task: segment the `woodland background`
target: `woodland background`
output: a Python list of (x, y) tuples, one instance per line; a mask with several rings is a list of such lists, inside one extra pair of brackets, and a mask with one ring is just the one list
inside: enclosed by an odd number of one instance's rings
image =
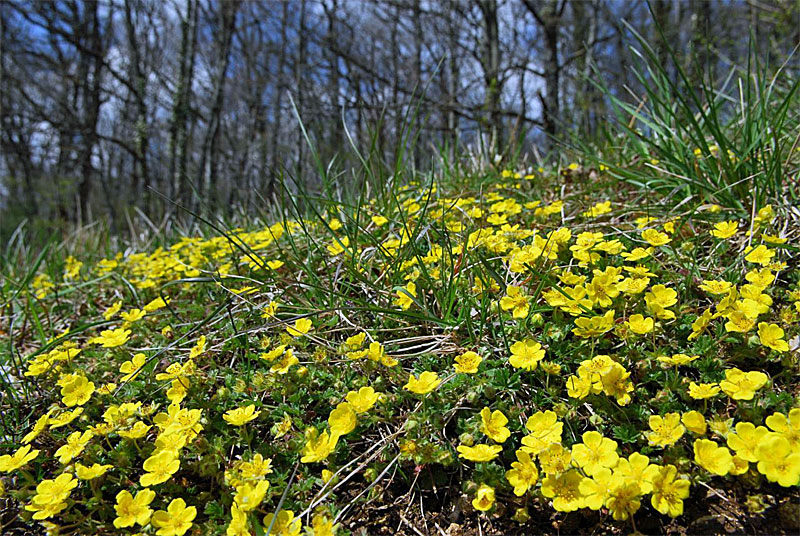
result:
[(321, 164), (342, 188), (354, 179), (355, 151), (390, 171), (400, 157), (414, 170), (427, 171), (446, 159), (526, 153), (539, 160), (552, 158), (555, 139), (602, 143), (610, 115), (607, 95), (597, 85), (635, 104), (642, 94), (631, 71), (635, 32), (649, 40), (670, 76), (678, 77), (678, 65), (695, 80), (724, 86), (749, 61), (758, 60), (774, 71), (784, 63), (788, 77), (797, 77), (799, 62), (793, 50), (800, 41), (800, 3), (795, 0), (654, 1), (596, 0), (303, 0), (258, 2), (199, 0), (69, 0), (49, 2), (1, 1), (0, 14), (0, 238), (4, 242), (21, 224), (45, 234), (100, 220), (112, 234), (128, 232), (132, 218), (155, 225), (201, 211), (227, 217), (267, 207), (284, 188), (319, 188)]

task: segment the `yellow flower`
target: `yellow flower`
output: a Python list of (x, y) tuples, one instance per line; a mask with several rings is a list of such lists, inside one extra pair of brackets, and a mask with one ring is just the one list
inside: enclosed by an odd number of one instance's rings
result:
[(761, 426), (756, 427), (754, 424), (747, 422), (738, 422), (735, 427), (736, 433), (729, 434), (727, 438), (727, 444), (738, 456), (747, 461), (755, 463), (758, 462), (757, 450), (769, 433), (768, 428)]
[(616, 451), (617, 443), (610, 439), (603, 437), (599, 432), (593, 431), (587, 431), (582, 436), (583, 443), (574, 444), (572, 450), (572, 457), (578, 467), (582, 468), (587, 475), (592, 476), (598, 471), (603, 468), (613, 468), (617, 464), (619, 457)]
[(62, 397), (62, 402), (68, 407), (72, 407), (76, 405), (83, 405), (88, 401), (95, 390), (95, 384), (88, 381), (83, 375), (75, 375), (70, 382), (64, 384), (61, 390)]
[(70, 473), (65, 473), (52, 480), (46, 479), (38, 484), (36, 490), (36, 495), (32, 498), (32, 502), (25, 506), (26, 510), (34, 512), (33, 519), (40, 520), (46, 519), (58, 514), (67, 507), (66, 501), (72, 491), (77, 486), (78, 482)]
[(487, 462), (496, 458), (502, 450), (501, 445), (492, 445), (480, 444), (473, 447), (471, 447), (464, 445), (459, 445), (456, 450), (460, 453), (458, 457), (474, 462)]
[(660, 356), (656, 359), (660, 362), (664, 363), (668, 366), (681, 366), (689, 363), (699, 358), (698, 355), (691, 356), (684, 354), (680, 353), (678, 354), (674, 354), (670, 357), (664, 356)]
[(362, 348), (366, 338), (366, 332), (361, 332), (357, 334), (349, 337), (345, 340), (345, 345), (349, 351), (354, 351)]
[(167, 511), (159, 510), (153, 514), (151, 522), (153, 526), (159, 529), (156, 533), (159, 536), (182, 536), (191, 528), (197, 513), (195, 506), (187, 507), (185, 501), (181, 498), (177, 498), (172, 500), (168, 506)]
[(482, 483), (479, 487), (476, 493), (476, 497), (472, 500), (472, 504), (475, 509), (479, 511), (487, 511), (491, 509), (495, 501), (495, 492), (494, 488)]
[(336, 237), (331, 244), (327, 246), (328, 253), (332, 256), (336, 256), (342, 253), (349, 247), (350, 243), (348, 236), (344, 236), (340, 238)]
[(541, 348), (541, 344), (531, 339), (524, 339), (526, 340), (516, 342), (510, 347), (511, 355), (508, 362), (514, 367), (529, 371), (535, 370), (540, 360), (544, 358), (545, 354), (545, 350)]
[(145, 305), (142, 309), (147, 313), (154, 312), (162, 308), (166, 307), (167, 303), (163, 298), (159, 297), (152, 300)]
[(757, 451), (758, 463), (757, 467), (759, 472), (765, 475), (769, 481), (775, 482), (784, 487), (791, 487), (800, 484), (800, 452), (790, 444), (786, 438), (777, 434), (769, 434), (760, 444)]
[(274, 317), (278, 307), (279, 307), (279, 303), (274, 301), (270, 301), (269, 304), (262, 309), (261, 318), (269, 319)]
[(682, 415), (681, 420), (682, 424), (691, 432), (697, 435), (704, 435), (707, 429), (707, 425), (704, 416), (700, 413), (696, 411), (690, 411)]
[[(53, 410), (51, 408), (46, 414), (39, 417), (31, 430), (23, 437), (21, 442), (24, 444), (27, 444), (34, 440), (46, 427), (48, 423)], [(2, 466), (2, 462), (0, 461), (0, 468)], [(3, 459), (0, 456), (0, 460)]]
[(678, 441), (683, 435), (685, 431), (685, 427), (681, 424), (681, 418), (679, 413), (668, 413), (663, 416), (653, 415), (649, 417), (649, 424), (652, 431), (645, 433), (651, 445), (663, 447), (668, 446)]
[(716, 384), (705, 383), (699, 384), (693, 381), (689, 384), (688, 393), (692, 399), (707, 399), (715, 396), (720, 392), (720, 387)]
[(580, 214), (583, 216), (592, 218), (600, 216), (611, 212), (611, 201), (606, 201), (604, 202), (599, 202), (594, 205), (588, 210)]
[(560, 443), (563, 430), (563, 423), (558, 421), (555, 412), (548, 410), (544, 412), (538, 412), (529, 417), (526, 423), (526, 428), (530, 433), (522, 439), (522, 450), (529, 453), (537, 455), (549, 447), (552, 443)]
[(670, 237), (665, 233), (663, 233), (655, 229), (651, 228), (642, 232), (642, 238), (648, 242), (652, 246), (659, 246), (664, 245), (670, 242)]
[(291, 429), (292, 425), (292, 421), (290, 416), (285, 412), (283, 419), (278, 423), (273, 426), (271, 430), (273, 437), (277, 439), (285, 435)]
[(272, 534), (279, 536), (299, 536), (302, 529), (302, 522), (300, 518), (295, 518), (293, 511), (281, 509), (276, 516), (274, 513), (267, 514), (263, 520), (263, 524), (264, 528), (272, 526)]
[(555, 375), (559, 375), (561, 371), (561, 365), (552, 362), (544, 361), (540, 361), (541, 368), (546, 374)]
[(542, 482), (541, 492), (545, 497), (553, 499), (553, 508), (558, 511), (565, 512), (574, 511), (584, 507), (585, 502), (585, 498), (580, 489), (580, 484), (584, 478), (578, 471), (573, 469), (556, 475), (548, 475)]
[(479, 364), (482, 362), (483, 358), (475, 352), (471, 351), (468, 351), (455, 358), (455, 363), (454, 367), (456, 372), (471, 374), (477, 373)]
[(24, 445), (15, 451), (15, 453), (11, 455), (4, 455), (0, 456), (0, 472), (11, 472), (25, 465), (36, 458), (40, 451), (35, 449), (31, 450), (31, 445)]
[(375, 215), (371, 217), (372, 222), (378, 227), (381, 227), (386, 224), (389, 220), (386, 218), (380, 215)]
[(244, 483), (236, 487), (236, 493), (234, 497), (234, 501), (243, 512), (248, 512), (252, 511), (260, 505), (264, 498), (269, 488), (269, 482), (266, 480), (260, 480), (255, 483)]
[(697, 339), (707, 328), (713, 316), (712, 310), (706, 309), (692, 324), (692, 333), (686, 338), (690, 341)]
[(498, 410), (492, 412), (489, 407), (485, 407), (480, 411), (481, 421), (480, 431), (498, 443), (504, 443), (510, 436), (510, 432), (506, 426), (508, 420), (502, 412)]
[(579, 485), (579, 491), (584, 497), (584, 507), (594, 510), (598, 510), (602, 508), (608, 497), (608, 493), (616, 481), (613, 477), (611, 470), (607, 468), (601, 468), (593, 474), (591, 478), (583, 478)]
[(54, 429), (68, 424), (81, 415), (84, 411), (82, 407), (78, 407), (71, 411), (66, 411), (61, 413), (56, 417), (50, 418), (48, 422), (50, 429)]
[(761, 344), (779, 352), (785, 352), (789, 350), (788, 343), (783, 339), (785, 331), (776, 324), (769, 324), (765, 322), (760, 322), (758, 325), (758, 335)]
[(765, 423), (770, 429), (786, 438), (794, 449), (800, 451), (800, 408), (795, 408), (789, 411), (788, 417), (780, 412), (776, 412), (766, 418)]
[(134, 308), (129, 311), (120, 313), (120, 315), (123, 320), (130, 324), (136, 322), (142, 318), (146, 315), (146, 311), (140, 309)]
[(667, 465), (659, 468), (652, 479), (652, 486), (651, 503), (654, 509), (663, 514), (669, 515), (671, 517), (677, 517), (683, 513), (683, 499), (689, 498), (690, 490), (690, 484), (689, 480), (677, 478), (677, 468), (673, 465)]
[(294, 327), (289, 326), (288, 325), (286, 329), (287, 333), (293, 337), (299, 337), (307, 334), (311, 329), (313, 324), (311, 318), (300, 318), (295, 321)]
[(395, 304), (399, 306), (404, 310), (408, 310), (417, 296), (416, 286), (414, 282), (409, 282), (405, 287), (396, 291), (396, 295)]
[(240, 508), (238, 504), (234, 503), (231, 506), (231, 520), (226, 530), (226, 536), (250, 536), (249, 525), (249, 521), (246, 513)]
[(636, 262), (644, 259), (652, 255), (654, 250), (652, 247), (646, 248), (637, 247), (630, 252), (622, 252), (621, 255), (626, 261), (631, 262)]
[(518, 461), (511, 463), (512, 469), (506, 471), (505, 476), (508, 482), (513, 486), (515, 496), (523, 496), (529, 489), (535, 485), (538, 480), (539, 473), (530, 455), (522, 450), (517, 450), (516, 455)]
[(609, 492), (606, 501), (606, 505), (615, 520), (626, 520), (638, 510), (641, 504), (640, 499), (641, 491), (638, 482), (630, 482), (617, 477), (612, 479)]
[(677, 291), (660, 284), (652, 287), (650, 291), (645, 294), (645, 302), (648, 310), (657, 317), (667, 320), (674, 319), (676, 315), (671, 311), (666, 309), (677, 303)]
[(162, 450), (156, 452), (143, 462), (143, 467), (146, 472), (141, 476), (139, 481), (142, 486), (147, 487), (163, 483), (169, 479), (180, 468), (180, 462), (176, 457), (176, 452), (172, 450)]
[(375, 391), (371, 386), (360, 387), (359, 392), (353, 391), (349, 391), (345, 397), (348, 403), (349, 402), (352, 409), (358, 414), (368, 412), (378, 400), (381, 395)]
[(635, 333), (639, 335), (644, 335), (651, 332), (654, 327), (654, 320), (651, 318), (646, 318), (640, 314), (634, 314), (629, 317), (628, 324), (629, 328)]
[(749, 247), (744, 251), (747, 253), (745, 260), (752, 263), (759, 264), (762, 266), (766, 266), (770, 264), (772, 259), (775, 255), (775, 251), (771, 250), (762, 244), (755, 248)]
[(703, 280), (703, 283), (698, 287), (701, 289), (711, 294), (716, 295), (728, 294), (733, 286), (730, 282), (726, 281), (710, 280)]
[(737, 368), (726, 370), (726, 379), (719, 383), (721, 389), (727, 395), (735, 400), (752, 400), (756, 391), (762, 387), (767, 383), (768, 379), (767, 375), (759, 371), (744, 372)]
[(223, 419), (230, 424), (234, 426), (241, 426), (257, 418), (261, 412), (255, 410), (255, 404), (250, 404), (250, 405), (233, 409), (228, 411), (223, 415)]
[(132, 330), (121, 328), (110, 330), (102, 330), (100, 336), (91, 338), (88, 343), (100, 344), (105, 348), (111, 348), (118, 347), (124, 344), (128, 341)]
[(355, 429), (357, 422), (356, 413), (349, 402), (342, 402), (331, 412), (328, 421), (332, 434), (339, 436), (346, 435)]
[(763, 268), (761, 269), (755, 269), (751, 270), (745, 274), (746, 280), (757, 287), (765, 290), (775, 279), (775, 276), (769, 268)]
[(727, 475), (733, 466), (732, 455), (726, 447), (722, 447), (713, 441), (705, 439), (697, 439), (694, 443), (693, 449), (696, 463), (711, 473), (721, 476)]
[(270, 367), (270, 372), (274, 372), (278, 374), (283, 375), (287, 374), (290, 368), (295, 365), (299, 364), (299, 359), (293, 354), (293, 350), (291, 348), (286, 351), (281, 359)]
[(118, 301), (104, 311), (103, 316), (106, 321), (110, 320), (111, 318), (119, 312), (122, 306), (122, 301)]
[[(548, 475), (555, 475), (567, 471), (571, 466), (571, 454), (570, 450), (565, 448), (559, 443), (552, 443), (538, 454), (539, 462), (544, 473)], [(524, 452), (529, 452), (524, 448), (519, 448)]]
[(326, 459), (334, 449), (338, 441), (338, 436), (334, 434), (330, 434), (326, 431), (321, 434), (316, 428), (311, 428), (305, 433), (306, 443), (303, 449), (302, 454), (301, 463), (315, 463)]
[(411, 374), (408, 381), (403, 388), (416, 394), (426, 394), (434, 390), (441, 382), (441, 380), (436, 372), (424, 371), (418, 377)]
[(529, 297), (523, 293), (521, 288), (517, 286), (509, 285), (506, 291), (506, 295), (500, 301), (500, 307), (505, 311), (512, 311), (513, 318), (521, 319), (527, 317), (529, 312)]
[(273, 472), (272, 467), (272, 458), (264, 458), (262, 454), (256, 453), (249, 462), (240, 462), (239, 469), (243, 477), (249, 479), (260, 479)]
[(576, 336), (584, 338), (589, 338), (598, 336), (611, 330), (614, 324), (614, 310), (609, 310), (603, 315), (598, 315), (591, 317), (580, 317), (575, 320), (576, 327), (571, 330)]
[(126, 382), (135, 378), (141, 371), (146, 362), (146, 355), (142, 353), (136, 353), (130, 361), (125, 361), (120, 367), (119, 371), (125, 375), (119, 380), (122, 382)]
[(78, 478), (82, 480), (91, 480), (104, 474), (114, 466), (112, 465), (102, 465), (95, 463), (91, 466), (88, 467), (78, 462), (75, 467), (75, 473)]
[(739, 223), (735, 221), (726, 221), (715, 224), (714, 228), (715, 229), (711, 231), (711, 235), (717, 238), (723, 239), (727, 239), (735, 235), (738, 229)]
[(74, 432), (67, 438), (67, 442), (55, 452), (55, 456), (59, 458), (60, 463), (65, 464), (69, 462), (80, 454), (94, 435), (93, 432), (87, 430), (82, 433), (78, 431)]
[(653, 465), (649, 463), (649, 457), (643, 455), (637, 452), (634, 452), (626, 458), (620, 458), (618, 463), (614, 470), (614, 475), (617, 475), (628, 481), (635, 481), (639, 483), (642, 493), (649, 493), (652, 489), (652, 478), (658, 469), (658, 465)]
[(143, 526), (147, 525), (153, 511), (148, 507), (155, 497), (155, 492), (149, 489), (143, 489), (138, 492), (134, 498), (128, 490), (121, 490), (117, 495), (115, 509), (117, 516), (113, 523), (116, 528), (123, 528), (130, 527), (136, 524)]
[(619, 405), (625, 406), (631, 402), (630, 394), (635, 389), (630, 379), (630, 373), (623, 366), (616, 362), (612, 362), (610, 368), (602, 374), (600, 378), (603, 392), (608, 396), (614, 397)]

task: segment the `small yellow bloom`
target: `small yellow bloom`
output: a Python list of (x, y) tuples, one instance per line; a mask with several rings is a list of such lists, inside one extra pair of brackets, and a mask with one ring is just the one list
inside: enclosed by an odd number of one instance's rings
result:
[(707, 425), (704, 416), (700, 413), (696, 411), (690, 411), (682, 415), (681, 420), (682, 424), (691, 432), (697, 435), (704, 435), (707, 429)]
[(539, 361), (544, 358), (545, 352), (540, 343), (530, 339), (516, 342), (510, 346), (511, 356), (508, 362), (514, 367), (529, 371), (533, 371), (537, 368)]
[(755, 248), (749, 247), (745, 249), (746, 254), (745, 261), (765, 266), (769, 265), (772, 261), (772, 259), (775, 255), (775, 251), (768, 248), (762, 244)]
[(479, 511), (487, 511), (491, 509), (495, 501), (495, 489), (485, 484), (481, 484), (478, 489), (475, 497), (472, 502), (474, 508)]
[(185, 502), (182, 498), (178, 498), (171, 501), (166, 511), (160, 510), (155, 512), (152, 516), (151, 522), (153, 526), (159, 529), (156, 533), (159, 536), (182, 536), (192, 527), (197, 511), (194, 506), (187, 507)]
[(776, 324), (771, 324), (764, 322), (760, 322), (758, 325), (758, 332), (759, 340), (761, 344), (779, 352), (785, 352), (789, 350), (788, 343), (783, 339), (785, 331)]
[(404, 386), (405, 389), (416, 394), (426, 394), (434, 390), (441, 382), (441, 380), (436, 372), (426, 371), (417, 376), (411, 375), (408, 381)]
[(661, 246), (666, 244), (670, 242), (670, 237), (665, 233), (663, 233), (655, 229), (651, 228), (642, 232), (642, 238), (646, 241), (652, 246)]
[(300, 318), (295, 321), (294, 326), (287, 326), (286, 330), (288, 334), (294, 337), (299, 337), (308, 334), (311, 329), (313, 325), (311, 318)]
[(726, 447), (722, 447), (713, 441), (704, 439), (699, 439), (695, 441), (693, 446), (696, 463), (711, 473), (721, 476), (727, 475), (733, 466), (732, 457), (731, 453)]
[(337, 406), (330, 414), (328, 421), (332, 434), (339, 436), (346, 435), (355, 429), (357, 422), (356, 413), (349, 402), (344, 402), (337, 405)]
[(112, 465), (102, 465), (95, 463), (91, 466), (85, 466), (78, 462), (75, 466), (75, 473), (78, 478), (82, 480), (91, 480), (104, 474), (114, 466)]
[(494, 441), (498, 443), (504, 443), (510, 436), (510, 431), (506, 426), (508, 419), (499, 409), (492, 412), (490, 408), (485, 407), (480, 411), (481, 421), (481, 425), (480, 430)]
[(15, 451), (15, 453), (11, 455), (4, 455), (0, 456), (0, 472), (11, 472), (25, 465), (36, 458), (40, 451), (35, 449), (31, 450), (31, 445), (24, 445)]
[(735, 221), (726, 221), (715, 224), (714, 228), (711, 232), (712, 236), (722, 239), (727, 239), (735, 235), (738, 229), (739, 223)]
[(376, 403), (381, 395), (375, 391), (371, 386), (360, 387), (359, 392), (353, 391), (349, 391), (346, 396), (346, 400), (350, 403), (351, 408), (357, 413), (366, 413)]
[(472, 374), (477, 373), (479, 364), (482, 362), (483, 358), (474, 351), (468, 351), (455, 358), (455, 363), (454, 367), (456, 372), (461, 373)]
[(761, 388), (767, 383), (768, 379), (767, 375), (759, 371), (754, 371), (744, 372), (737, 368), (726, 370), (726, 379), (721, 381), (719, 384), (723, 392), (735, 400), (752, 400), (755, 394), (755, 391)]
[(234, 426), (241, 426), (257, 418), (261, 412), (255, 410), (255, 404), (250, 404), (250, 405), (233, 409), (228, 411), (223, 415), (223, 419), (230, 424)]
[(413, 303), (415, 298), (417, 297), (417, 292), (415, 282), (410, 282), (403, 288), (397, 290), (396, 295), (395, 304), (399, 306), (404, 310), (408, 310)]
[(460, 453), (458, 457), (474, 462), (487, 462), (496, 458), (502, 450), (502, 446), (498, 445), (492, 445), (480, 444), (472, 447), (464, 445), (459, 445), (456, 450)]
[(130, 527), (136, 524), (143, 526), (147, 525), (150, 520), (153, 511), (149, 507), (149, 505), (155, 497), (155, 492), (149, 489), (143, 489), (138, 492), (134, 498), (128, 490), (122, 490), (117, 494), (115, 508), (117, 516), (113, 523), (116, 528), (123, 528)]
[(631, 331), (639, 335), (644, 335), (651, 332), (654, 327), (654, 320), (651, 318), (647, 318), (640, 314), (634, 314), (629, 317), (628, 325)]

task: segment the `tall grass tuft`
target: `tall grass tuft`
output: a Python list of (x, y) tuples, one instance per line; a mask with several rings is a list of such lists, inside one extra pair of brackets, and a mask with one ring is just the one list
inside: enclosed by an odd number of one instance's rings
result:
[(677, 59), (673, 49), (665, 42), (675, 68), (674, 77), (660, 61), (652, 45), (631, 26), (627, 25), (639, 45), (631, 49), (638, 61), (632, 71), (644, 93), (633, 96), (633, 102), (611, 91), (598, 73), (593, 82), (603, 93), (614, 113), (615, 121), (606, 133), (611, 157), (604, 159), (586, 145), (578, 142), (579, 151), (586, 159), (607, 166), (610, 174), (632, 185), (666, 195), (676, 202), (690, 200), (717, 204), (741, 214), (750, 213), (752, 209), (770, 203), (788, 206), (797, 203), (800, 126), (798, 107), (798, 80), (792, 76), (785, 63), (775, 70), (760, 61), (751, 44), (746, 65), (733, 67), (728, 76), (720, 82), (692, 78)]

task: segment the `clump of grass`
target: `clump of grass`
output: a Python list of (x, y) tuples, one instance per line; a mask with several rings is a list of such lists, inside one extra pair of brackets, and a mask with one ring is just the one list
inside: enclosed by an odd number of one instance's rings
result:
[(633, 52), (639, 63), (632, 69), (642, 94), (618, 95), (605, 86), (599, 72), (594, 83), (603, 93), (615, 115), (615, 123), (606, 130), (608, 159), (599, 158), (594, 150), (583, 145), (579, 150), (586, 159), (608, 166), (608, 173), (639, 188), (650, 190), (679, 202), (691, 198), (696, 202), (714, 203), (735, 211), (741, 216), (770, 203), (787, 207), (798, 203), (798, 188), (800, 125), (798, 90), (800, 83), (786, 67), (791, 58), (776, 69), (761, 62), (751, 46), (746, 66), (733, 66), (725, 81), (692, 78), (677, 59), (669, 43), (664, 43), (674, 64), (674, 77), (661, 62), (652, 45), (631, 26), (626, 25), (638, 43)]

